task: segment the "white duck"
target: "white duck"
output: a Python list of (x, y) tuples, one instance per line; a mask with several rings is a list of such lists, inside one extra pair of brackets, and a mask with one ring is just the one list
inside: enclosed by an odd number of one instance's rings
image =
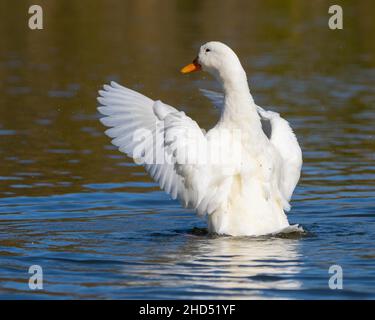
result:
[[(223, 94), (205, 90), (201, 90), (221, 111), (220, 121), (206, 133), (185, 113), (159, 101), (155, 101), (139, 93), (124, 87), (114, 82), (100, 90), (98, 100), (101, 105), (98, 109), (105, 117), (101, 118), (102, 123), (111, 128), (106, 131), (107, 136), (113, 138), (112, 143), (138, 163), (143, 164), (150, 175), (174, 199), (178, 198), (184, 206), (195, 209), (198, 215), (207, 216), (208, 228), (211, 233), (239, 236), (255, 236), (279, 232), (289, 226), (284, 210), (290, 210), (289, 201), (299, 179), (302, 163), (302, 153), (296, 138), (287, 121), (274, 112), (264, 110), (255, 104), (249, 90), (246, 74), (236, 54), (225, 44), (218, 42), (208, 42), (200, 47), (199, 54), (193, 63), (183, 68), (181, 73), (188, 73), (202, 69), (212, 74), (222, 84)], [(262, 127), (262, 122), (267, 122), (271, 132), (266, 133)]]

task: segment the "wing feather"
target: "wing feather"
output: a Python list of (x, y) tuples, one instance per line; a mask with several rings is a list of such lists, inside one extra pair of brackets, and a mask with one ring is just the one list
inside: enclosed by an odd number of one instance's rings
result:
[(292, 129), (287, 121), (281, 117), (278, 113), (270, 111), (265, 111), (263, 110), (260, 115), (265, 119), (269, 120), (272, 128), (270, 141), (278, 151), (283, 161), (282, 164), (282, 172), (280, 184), (280, 189), (287, 203), (288, 203), (299, 180), (303, 161), (302, 158), (302, 152), (296, 137)]
[(104, 85), (103, 90), (99, 90), (98, 102), (100, 103), (98, 110), (104, 117), (99, 120), (109, 128), (104, 132), (112, 139), (112, 143), (122, 152), (142, 163), (149, 174), (160, 186), (166, 192), (174, 199), (178, 198), (184, 206), (196, 209), (199, 207), (199, 213), (204, 214), (216, 208), (219, 202), (213, 191), (209, 192), (208, 184), (210, 180), (208, 170), (204, 169), (200, 163), (201, 157), (199, 146), (204, 146), (207, 142), (204, 134), (195, 121), (173, 107), (159, 101), (155, 101), (137, 92), (122, 86), (112, 81), (110, 85)]
[[(300, 177), (300, 175), (302, 164), (302, 152), (294, 133), (288, 122), (275, 112), (265, 110), (259, 106), (256, 107), (262, 123), (262, 128), (264, 132), (281, 156), (283, 161), (281, 171), (281, 180), (279, 184), (279, 188), (283, 196), (284, 207), (285, 211), (290, 209), (289, 202)], [(224, 105), (224, 96), (222, 93), (204, 89), (200, 89), (201, 93), (210, 100), (217, 109), (222, 110)]]

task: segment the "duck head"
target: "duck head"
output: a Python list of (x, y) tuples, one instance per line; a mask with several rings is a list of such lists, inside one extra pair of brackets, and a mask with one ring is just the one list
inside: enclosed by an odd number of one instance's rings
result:
[(208, 72), (220, 80), (226, 80), (231, 77), (238, 77), (238, 74), (244, 73), (243, 68), (237, 56), (232, 49), (223, 43), (216, 41), (212, 41), (204, 44), (199, 48), (198, 56), (194, 59), (193, 63), (189, 64), (180, 70), (184, 74), (202, 70)]

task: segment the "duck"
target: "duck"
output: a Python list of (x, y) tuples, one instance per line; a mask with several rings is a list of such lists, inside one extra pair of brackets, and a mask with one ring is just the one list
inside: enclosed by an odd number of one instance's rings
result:
[(282, 232), (290, 226), (286, 213), (291, 208), (290, 203), (291, 197), (300, 177), (302, 165), (302, 152), (295, 134), (288, 122), (276, 112), (266, 110), (256, 104), (250, 92), (246, 73), (236, 53), (227, 45), (218, 41), (210, 41), (200, 46), (197, 57), (192, 62), (181, 69), (182, 75), (202, 70), (212, 75), (221, 86), (221, 93), (201, 88), (202, 94), (207, 97), (220, 112), (219, 119), (214, 127), (206, 131), (185, 113), (159, 100), (154, 100), (138, 92), (112, 81), (99, 90), (98, 101), (99, 105), (98, 110), (103, 116), (100, 120), (108, 128), (104, 133), (112, 139), (112, 144), (129, 157), (137, 164), (142, 165), (154, 181), (173, 199), (178, 199), (183, 207), (194, 210), (196, 214), (206, 220), (209, 233), (218, 235), (237, 236), (260, 236)]

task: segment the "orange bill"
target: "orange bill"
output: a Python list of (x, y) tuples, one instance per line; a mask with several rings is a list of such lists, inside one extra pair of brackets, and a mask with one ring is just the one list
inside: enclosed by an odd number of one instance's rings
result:
[(198, 60), (196, 58), (193, 62), (193, 63), (187, 65), (181, 69), (181, 73), (185, 74), (201, 70), (202, 69), (200, 64), (196, 61)]

